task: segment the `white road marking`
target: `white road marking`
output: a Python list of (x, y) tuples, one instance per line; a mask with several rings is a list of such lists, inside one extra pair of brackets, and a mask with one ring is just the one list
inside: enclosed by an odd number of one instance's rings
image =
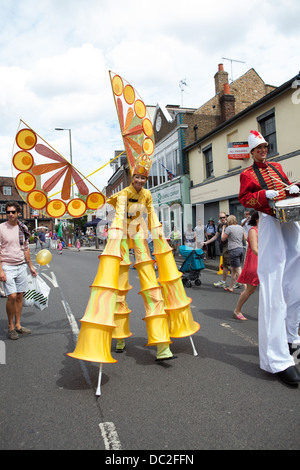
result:
[(58, 287), (58, 285), (55, 274), (52, 272), (50, 272), (51, 276), (51, 278), (47, 275), (44, 273), (40, 273), (47, 279), (48, 279), (53, 286), (54, 287)]
[(234, 334), (241, 337), (242, 338), (247, 342), (255, 346), (258, 346), (258, 343), (250, 337), (247, 335), (243, 333), (238, 330), (236, 330), (226, 323), (222, 323), (221, 326), (228, 329)]
[(79, 334), (79, 329), (75, 318), (68, 304), (65, 300), (61, 300), (63, 306), (67, 316), (74, 338), (74, 339), (76, 342)]
[[(105, 447), (106, 450), (121, 450), (121, 445), (114, 423), (110, 422), (105, 422), (99, 424)], [(75, 346), (79, 333), (79, 329), (75, 318), (68, 303), (63, 298), (61, 301), (69, 322), (73, 334)], [(85, 364), (84, 361), (80, 360), (80, 365), (84, 376), (86, 381), (91, 388), (93, 388), (92, 382)], [(61, 293), (64, 298), (61, 288), (60, 289)]]
[(99, 425), (104, 442), (106, 451), (107, 450), (121, 450), (121, 445), (114, 423), (110, 422), (103, 422), (105, 423), (100, 423)]

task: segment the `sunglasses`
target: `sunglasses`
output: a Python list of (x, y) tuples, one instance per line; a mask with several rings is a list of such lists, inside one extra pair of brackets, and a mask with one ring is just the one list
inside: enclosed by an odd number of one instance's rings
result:
[(9, 210), (5, 212), (7, 213), (5, 214), (11, 214), (9, 213), (14, 214), (16, 213), (16, 210)]

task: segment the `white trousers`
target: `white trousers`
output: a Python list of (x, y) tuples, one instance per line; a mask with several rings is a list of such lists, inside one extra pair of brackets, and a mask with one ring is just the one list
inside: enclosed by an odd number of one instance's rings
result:
[(258, 235), (258, 274), (260, 282), (259, 291), (259, 345), (260, 367), (268, 372), (275, 373), (282, 371), (295, 363), (289, 351), (288, 343), (300, 343), (299, 331), (300, 315), (300, 228), (297, 222), (280, 223), (275, 218), (260, 212)]

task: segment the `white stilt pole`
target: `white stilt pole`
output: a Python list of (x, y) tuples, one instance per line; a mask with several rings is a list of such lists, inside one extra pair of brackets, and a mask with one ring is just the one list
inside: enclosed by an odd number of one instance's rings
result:
[(100, 364), (98, 380), (98, 383), (96, 392), (96, 396), (100, 396), (101, 394), (101, 384), (102, 372), (102, 368), (103, 364), (101, 362)]
[(191, 337), (192, 336), (189, 337), (192, 345), (193, 351), (194, 356), (198, 356), (198, 354), (195, 348), (194, 343)]

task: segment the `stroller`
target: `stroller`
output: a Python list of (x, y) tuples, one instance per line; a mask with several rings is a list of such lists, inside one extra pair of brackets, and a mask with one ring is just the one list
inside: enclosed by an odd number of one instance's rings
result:
[(179, 269), (179, 271), (183, 273), (182, 278), (183, 285), (188, 287), (192, 287), (192, 281), (194, 281), (196, 286), (200, 286), (201, 284), (200, 275), (200, 271), (205, 268), (203, 260), (203, 249), (194, 249), (191, 247), (183, 245), (179, 247), (179, 251), (180, 255), (184, 258), (184, 261)]

